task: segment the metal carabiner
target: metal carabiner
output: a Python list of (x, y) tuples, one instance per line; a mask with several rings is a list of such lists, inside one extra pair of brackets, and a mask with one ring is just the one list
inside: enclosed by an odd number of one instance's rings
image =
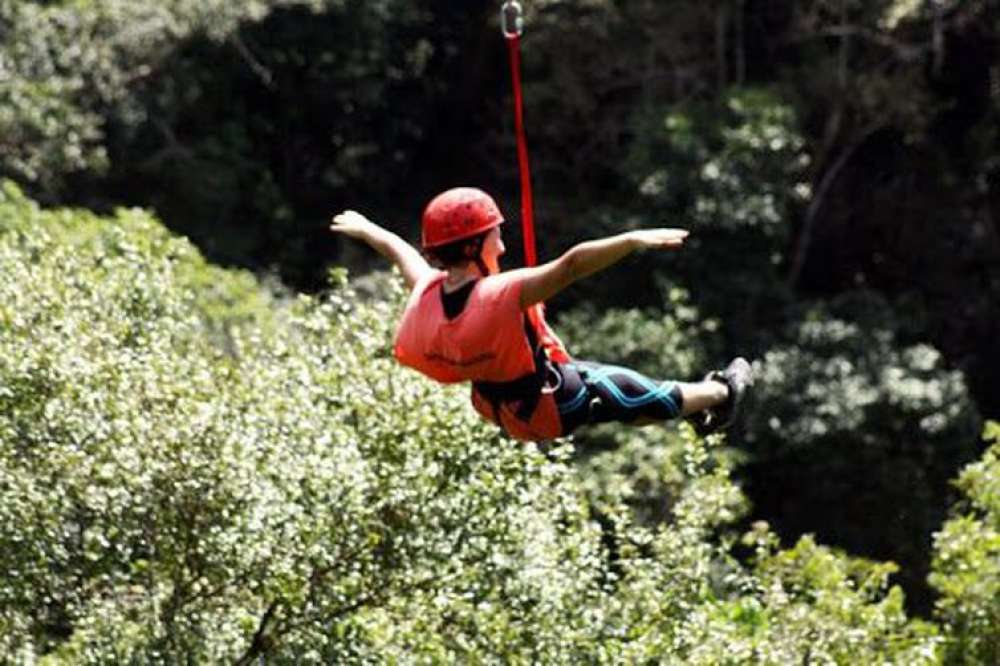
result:
[(503, 5), (501, 9), (501, 26), (504, 37), (509, 39), (522, 36), (523, 30), (523, 11), (520, 3), (515, 0), (507, 0)]

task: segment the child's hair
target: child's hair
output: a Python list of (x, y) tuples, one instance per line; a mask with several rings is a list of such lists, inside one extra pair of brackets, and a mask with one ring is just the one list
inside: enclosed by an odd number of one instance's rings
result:
[(457, 266), (469, 261), (475, 261), (479, 256), (482, 250), (483, 242), (490, 231), (486, 231), (471, 237), (458, 240), (441, 246), (425, 249), (424, 254), (431, 264), (439, 268), (446, 269)]

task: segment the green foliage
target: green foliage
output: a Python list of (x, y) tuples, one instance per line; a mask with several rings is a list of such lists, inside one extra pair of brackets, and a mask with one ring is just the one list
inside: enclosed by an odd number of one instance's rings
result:
[[(14, 178), (46, 201), (83, 201), (96, 206), (135, 205), (151, 207), (174, 229), (190, 237), (213, 261), (279, 272), (285, 281), (314, 291), (324, 287), (327, 264), (336, 245), (325, 231), (332, 201), (386, 216), (410, 214), (430, 196), (422, 190), (399, 197), (401, 179), (417, 190), (425, 159), (439, 149), (453, 159), (455, 151), (439, 143), (427, 125), (448, 113), (467, 118), (447, 100), (456, 86), (453, 72), (464, 65), (457, 46), (470, 41), (469, 24), (486, 14), (481, 6), (452, 10), (441, 20), (423, 4), (393, 0), (360, 3), (341, 0), (255, 0), (251, 2), (122, 0), (50, 3), (1, 0), (0, 19), (5, 35), (0, 47), (0, 175)], [(428, 176), (439, 190), (440, 176)]]
[[(165, 3), (106, 0), (53, 2), (4, 0), (0, 4), (0, 20), (4, 37), (0, 44), (0, 127), (3, 149), (0, 153), (0, 172), (31, 184), (50, 194), (64, 188), (64, 179), (75, 172), (104, 170), (108, 165), (107, 127), (111, 119), (130, 127), (144, 120), (146, 110), (138, 103), (137, 86), (164, 58), (175, 43), (193, 34), (204, 34), (215, 40), (224, 40), (242, 20), (263, 17), (272, 7), (288, 4), (304, 4), (303, 0), (257, 0), (235, 3), (218, 0), (194, 0)], [(318, 9), (321, 3), (308, 2)]]
[(870, 294), (857, 294), (811, 310), (787, 332), (787, 342), (769, 349), (756, 365), (757, 380), (753, 407), (747, 413), (745, 437), (753, 462), (747, 473), (758, 512), (772, 518), (785, 536), (816, 531), (822, 539), (868, 556), (895, 560), (902, 565), (901, 579), (920, 607), (928, 604), (926, 592), (921, 592), (929, 563), (929, 535), (943, 521), (950, 496), (948, 481), (959, 467), (972, 459), (979, 417), (969, 398), (962, 373), (947, 368), (939, 352), (926, 344), (901, 345), (896, 338), (898, 326), (886, 302)]
[(775, 537), (763, 526), (757, 525), (743, 540), (755, 548), (755, 594), (730, 605), (727, 609), (741, 631), (734, 637), (738, 652), (754, 663), (861, 663), (940, 664), (940, 639), (934, 626), (926, 622), (908, 620), (904, 608), (902, 590), (888, 583), (889, 576), (897, 569), (892, 563), (876, 563), (843, 555), (835, 550), (818, 545), (811, 536), (802, 537), (791, 550), (780, 551), (775, 548)]
[(793, 109), (772, 91), (761, 89), (730, 90), (719, 102), (690, 102), (669, 107), (657, 106), (644, 111), (635, 122), (638, 139), (633, 146), (625, 173), (641, 195), (643, 216), (690, 229), (692, 234), (669, 270), (671, 277), (685, 286), (702, 312), (725, 323), (725, 339), (748, 344), (747, 335), (762, 330), (780, 314), (780, 306), (790, 296), (780, 274), (791, 229), (790, 219), (809, 200), (810, 190), (807, 180), (808, 158)]
[[(888, 663), (904, 665), (940, 663), (940, 640), (933, 625), (907, 619), (901, 591), (886, 582), (895, 565), (866, 562), (816, 544), (806, 536), (790, 551), (777, 548), (778, 538), (765, 524), (758, 523), (740, 540), (755, 551), (749, 569), (731, 556), (736, 537), (728, 526), (746, 511), (745, 503), (712, 445), (694, 437), (690, 428), (682, 427), (677, 438), (655, 428), (621, 433), (622, 448), (654, 461), (639, 484), (627, 477), (595, 489), (599, 507), (610, 517), (608, 529), (614, 537), (616, 559), (611, 569), (616, 592), (605, 608), (611, 624), (600, 647), (601, 663), (766, 664), (809, 663)], [(669, 521), (650, 524), (643, 519), (651, 508), (669, 516)], [(596, 464), (602, 456), (619, 456), (614, 452), (594, 457)]]
[(953, 516), (934, 537), (934, 562), (930, 582), (940, 595), (935, 609), (948, 639), (947, 648), (948, 662), (956, 664), (993, 664), (1000, 661), (1000, 423), (988, 422), (983, 436), (991, 445), (980, 460), (966, 467), (958, 477), (957, 486), (964, 493), (965, 501), (953, 511)]
[(258, 21), (244, 21), (221, 41), (196, 35), (175, 42), (168, 56), (134, 94), (144, 113), (139, 120), (110, 137), (115, 164), (107, 181), (137, 184), (137, 202), (154, 207), (173, 228), (188, 235), (216, 261), (278, 269), (284, 281), (313, 290), (323, 288), (326, 267), (336, 246), (326, 229), (332, 205), (355, 206), (381, 218), (411, 210), (417, 191), (400, 196), (399, 179), (418, 176), (414, 166), (428, 152), (428, 122), (444, 104), (448, 86), (437, 71), (456, 62), (451, 44), (464, 21), (434, 23), (425, 9), (412, 3), (391, 0), (365, 3), (325, 2), (320, 14), (292, 4), (274, 10)]
[(719, 103), (692, 103), (675, 107), (666, 114), (653, 113), (639, 126), (646, 140), (636, 144), (631, 172), (642, 178), (637, 187), (649, 204), (675, 211), (684, 211), (686, 223), (695, 231), (754, 229), (764, 238), (773, 239), (772, 251), (779, 250), (790, 229), (787, 218), (792, 206), (808, 200), (809, 188), (805, 178), (809, 161), (793, 108), (770, 91), (761, 89), (738, 89), (729, 92)]
[(696, 309), (692, 306), (687, 292), (676, 287), (662, 290), (657, 309), (612, 308), (599, 311), (585, 305), (563, 313), (558, 318), (558, 331), (564, 338), (572, 355), (577, 358), (621, 365), (632, 368), (653, 377), (680, 379), (690, 379), (699, 373), (704, 374), (706, 350), (712, 349), (712, 337), (719, 324), (713, 320), (703, 320)]
[[(661, 426), (625, 429), (607, 426), (595, 435), (580, 435), (575, 438), (583, 452), (578, 463), (582, 485), (594, 510), (605, 516), (611, 517), (624, 515), (637, 525), (650, 529), (671, 523), (675, 517), (673, 511), (690, 480), (691, 452), (683, 447), (684, 440)], [(743, 497), (731, 496), (719, 505), (725, 507), (725, 520), (717, 520), (716, 524), (728, 524), (744, 513)], [(712, 449), (708, 454), (715, 457), (720, 455), (719, 449)], [(599, 450), (594, 445), (595, 441), (603, 445)], [(718, 469), (717, 460), (711, 468)]]

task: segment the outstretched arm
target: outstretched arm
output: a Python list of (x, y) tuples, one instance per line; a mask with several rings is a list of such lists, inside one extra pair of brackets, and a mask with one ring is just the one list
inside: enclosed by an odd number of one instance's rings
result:
[(363, 241), (398, 266), (408, 287), (412, 289), (419, 280), (433, 270), (418, 250), (394, 233), (381, 227), (355, 211), (347, 210), (333, 217), (330, 230)]
[(634, 230), (602, 239), (589, 241), (578, 244), (556, 259), (543, 265), (519, 270), (522, 278), (520, 305), (524, 309), (549, 298), (576, 281), (612, 265), (634, 251), (648, 249), (676, 249), (681, 247), (688, 234), (687, 230), (668, 228)]

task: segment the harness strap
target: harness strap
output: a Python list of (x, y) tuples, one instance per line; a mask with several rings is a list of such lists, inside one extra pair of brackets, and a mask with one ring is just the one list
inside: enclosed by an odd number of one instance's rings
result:
[(501, 424), (500, 407), (503, 403), (521, 402), (515, 413), (516, 418), (524, 422), (529, 422), (537, 407), (547, 378), (549, 360), (530, 321), (525, 317), (525, 332), (531, 347), (534, 351), (534, 368), (531, 372), (509, 381), (497, 382), (489, 382), (485, 381), (473, 382), (473, 388), (491, 405), (496, 423)]

